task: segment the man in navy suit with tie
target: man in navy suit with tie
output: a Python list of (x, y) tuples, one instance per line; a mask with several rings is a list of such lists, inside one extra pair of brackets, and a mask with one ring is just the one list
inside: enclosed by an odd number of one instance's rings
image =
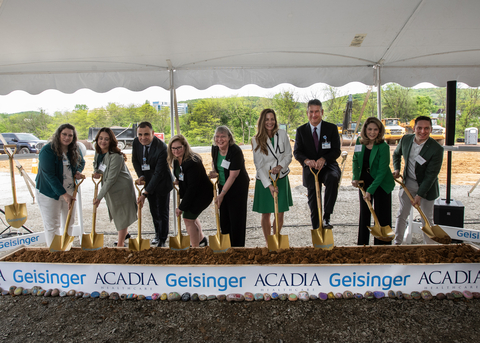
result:
[(294, 156), (303, 167), (303, 185), (308, 189), (308, 202), (311, 212), (311, 220), (313, 229), (319, 229), (319, 220), (314, 175), (311, 173), (310, 168), (316, 172), (320, 169), (319, 178), (320, 187), (325, 184), (325, 194), (323, 204), (324, 215), (323, 216), (323, 228), (331, 229), (330, 217), (333, 212), (338, 192), (338, 185), (341, 173), (340, 169), (336, 160), (341, 155), (341, 145), (339, 136), (337, 126), (322, 120), (324, 112), (322, 108), (322, 104), (318, 99), (308, 101), (307, 114), (309, 122), (297, 128), (294, 149)]

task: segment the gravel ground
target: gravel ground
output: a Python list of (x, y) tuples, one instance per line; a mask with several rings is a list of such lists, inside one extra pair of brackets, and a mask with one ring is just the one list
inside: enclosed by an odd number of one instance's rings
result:
[[(446, 300), (418, 301), (384, 299), (372, 301), (362, 300), (351, 300), (291, 302), (282, 301), (230, 303), (215, 300), (206, 302), (121, 301), (90, 299), (20, 297), (0, 296), (0, 339), (10, 342), (34, 341), (39, 342), (63, 341), (70, 342), (90, 340), (101, 342), (120, 342), (153, 341), (163, 342), (203, 340), (223, 342), (402, 342), (469, 342), (478, 341), (480, 316), (480, 300), (450, 301)], [(332, 220), (336, 246), (350, 246), (356, 244), (358, 213), (358, 194), (345, 179), (342, 184)], [(285, 227), (281, 234), (288, 234), (291, 246), (311, 246), (309, 215), (305, 190), (295, 175), (291, 180), (293, 189), (294, 205), (285, 216)], [(472, 186), (452, 186), (452, 198), (462, 201), (465, 207), (465, 228), (476, 229), (480, 215), (480, 209), (477, 204), (480, 197), (479, 189), (467, 198), (467, 192)], [(29, 218), (26, 225), (35, 231), (43, 231), (37, 205), (33, 204), (24, 183), (17, 181), (18, 203), (27, 203)], [(248, 213), (247, 247), (265, 246), (258, 213)], [(113, 224), (109, 223), (105, 204), (101, 204), (97, 216), (97, 232), (105, 234), (105, 246), (112, 246), (117, 237)], [(82, 185), (84, 228), (90, 233), (92, 211), (93, 185), (90, 181)], [(8, 173), (0, 173), (0, 205), (11, 204), (11, 195)], [(205, 233), (211, 235), (216, 231), (213, 210), (209, 207), (200, 217)], [(144, 211), (142, 232), (149, 238), (153, 237), (153, 229), (148, 211)], [(393, 213), (397, 211), (398, 187), (394, 192)], [(413, 243), (421, 243), (421, 234), (414, 234)], [(128, 231), (135, 233), (137, 228), (135, 223)], [(441, 186), (441, 195), (445, 196), (445, 187)], [(253, 188), (249, 200), (253, 201)], [(170, 223), (171, 235), (174, 225)], [(74, 245), (80, 246), (77, 239)]]

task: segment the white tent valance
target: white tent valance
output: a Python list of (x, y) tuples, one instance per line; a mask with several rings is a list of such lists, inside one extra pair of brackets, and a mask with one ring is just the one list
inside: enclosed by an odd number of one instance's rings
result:
[(0, 94), (4, 95), (18, 89), (37, 94), (48, 89), (56, 89), (69, 94), (85, 87), (101, 93), (117, 87), (140, 91), (152, 86), (170, 88), (168, 59), (174, 69), (175, 88), (186, 84), (201, 89), (219, 84), (236, 89), (249, 83), (269, 88), (284, 82), (303, 88), (319, 82), (340, 86), (355, 80), (371, 86), (376, 83), (376, 71), (381, 68), (381, 83), (396, 82), (407, 87), (426, 81), (442, 87), (449, 80), (457, 80), (472, 86), (480, 86), (480, 0), (339, 0), (335, 1), (315, 0), (179, 0), (175, 1), (79, 0), (0, 0)]

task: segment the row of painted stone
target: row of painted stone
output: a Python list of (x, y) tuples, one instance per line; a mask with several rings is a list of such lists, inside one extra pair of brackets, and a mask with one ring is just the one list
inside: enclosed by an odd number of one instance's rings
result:
[[(96, 298), (104, 299), (108, 298), (114, 300), (140, 300), (197, 301), (216, 300), (233, 302), (250, 301), (267, 301), (279, 299), (283, 301), (287, 300), (292, 301), (302, 300), (303, 301), (311, 300), (346, 299), (368, 299), (366, 300), (380, 299), (386, 297), (394, 299), (415, 299), (432, 300), (434, 297), (428, 290), (417, 292), (405, 293), (391, 290), (387, 293), (380, 291), (368, 291), (364, 294), (347, 291), (340, 293), (335, 293), (331, 292), (327, 293), (322, 292), (317, 295), (302, 291), (297, 294), (275, 293), (255, 293), (247, 292), (244, 294), (235, 293), (231, 294), (209, 295), (200, 294), (195, 293), (191, 294), (187, 292), (181, 295), (177, 292), (165, 293), (161, 294), (155, 293), (150, 296), (139, 295), (135, 294), (120, 294), (116, 292), (109, 293), (105, 291), (88, 293), (74, 290), (64, 291), (57, 289), (51, 289), (45, 290), (38, 286), (28, 289), (21, 287), (11, 286), (8, 291), (0, 289), (2, 296), (10, 295), (13, 296), (28, 295), (50, 297), (57, 297)], [(480, 299), (480, 292), (461, 291), (454, 291), (447, 293), (438, 293), (435, 297), (439, 300), (447, 299), (452, 300), (465, 298), (466, 299)]]

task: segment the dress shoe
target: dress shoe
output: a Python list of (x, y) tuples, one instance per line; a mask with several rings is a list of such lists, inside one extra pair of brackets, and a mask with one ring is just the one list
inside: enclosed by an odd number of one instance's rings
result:
[[(127, 241), (131, 236), (128, 232), (125, 238), (125, 241)], [(113, 242), (115, 243), (113, 244), (115, 247), (118, 246), (118, 241), (115, 241), (117, 242)]]
[(158, 245), (160, 243), (160, 239), (157, 237), (156, 237), (152, 239), (151, 242), (152, 245)]
[(332, 229), (333, 227), (333, 225), (331, 225), (330, 220), (331, 219), (324, 219), (323, 224), (323, 228), (326, 229)]
[(208, 242), (206, 236), (204, 236), (204, 238), (200, 241), (199, 246), (200, 247), (204, 247), (208, 246)]
[(159, 240), (158, 243), (157, 247), (167, 247), (166, 242), (165, 240)]

